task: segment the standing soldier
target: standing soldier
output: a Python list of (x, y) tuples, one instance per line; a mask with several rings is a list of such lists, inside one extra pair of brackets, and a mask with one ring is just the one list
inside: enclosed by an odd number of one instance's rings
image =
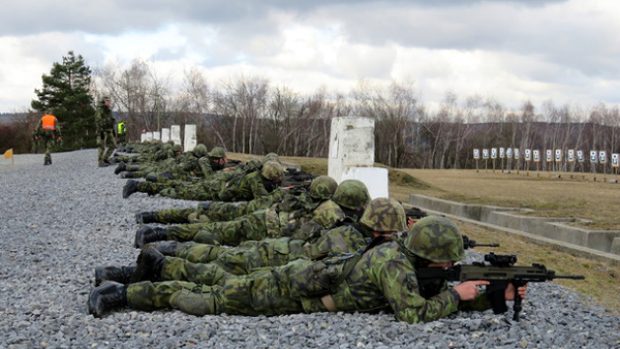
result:
[(103, 97), (99, 104), (96, 114), (97, 139), (98, 149), (98, 167), (105, 167), (110, 165), (109, 159), (115, 147), (114, 132), (114, 127), (115, 121), (111, 109), (111, 99), (108, 97)]
[(33, 135), (34, 139), (42, 142), (45, 148), (44, 165), (52, 165), (51, 154), (50, 152), (52, 145), (60, 143), (61, 139), (60, 130), (58, 126), (58, 121), (56, 117), (51, 114), (47, 113), (43, 115), (39, 124)]

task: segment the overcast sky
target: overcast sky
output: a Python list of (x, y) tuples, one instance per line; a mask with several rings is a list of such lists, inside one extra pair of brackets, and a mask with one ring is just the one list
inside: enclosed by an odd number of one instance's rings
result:
[(546, 100), (588, 106), (601, 102), (620, 105), (620, 0), (523, 1), (411, 0), (407, 1), (247, 0), (212, 1), (208, 0), (3, 0), (0, 15), (0, 112), (25, 111), (34, 95), (34, 89), (41, 87), (41, 77), (70, 50), (83, 55), (92, 68), (111, 63), (125, 65), (137, 58), (151, 62), (161, 76), (179, 77), (190, 67), (201, 67), (211, 84), (241, 75), (266, 77), (275, 85), (284, 84), (299, 92), (310, 93), (323, 85), (330, 90), (348, 91), (362, 79), (380, 83), (396, 80), (413, 80), (423, 102), (429, 104), (440, 102), (448, 90), (462, 97), (476, 94), (494, 98), (512, 108), (529, 99), (538, 104)]

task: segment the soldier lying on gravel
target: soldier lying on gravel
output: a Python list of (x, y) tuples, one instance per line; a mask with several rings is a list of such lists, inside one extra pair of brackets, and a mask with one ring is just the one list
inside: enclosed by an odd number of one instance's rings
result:
[(141, 178), (148, 177), (156, 180), (177, 179), (188, 179), (192, 177), (203, 178), (212, 175), (214, 171), (212, 167), (217, 166), (219, 170), (224, 167), (218, 163), (226, 160), (216, 159), (212, 158), (203, 144), (199, 144), (191, 151), (183, 153), (181, 145), (172, 145), (170, 154), (167, 158), (156, 161), (148, 162), (144, 162), (137, 164), (127, 164), (123, 162), (119, 163), (114, 172), (122, 178)]
[(262, 209), (266, 209), (276, 204), (280, 206), (279, 211), (292, 211), (304, 207), (314, 208), (324, 201), (330, 199), (334, 193), (338, 185), (334, 179), (328, 176), (320, 176), (312, 180), (308, 192), (278, 188), (268, 195), (248, 201), (233, 202), (209, 201), (200, 203), (197, 208), (167, 209), (156, 211), (143, 212), (136, 214), (136, 222), (146, 224), (151, 223), (174, 224), (201, 223), (229, 221)]
[[(138, 258), (137, 266), (117, 267), (112, 266), (95, 268), (95, 285), (97, 286), (103, 281), (109, 280), (124, 283), (148, 280), (152, 281), (181, 280), (210, 285), (219, 283), (227, 273), (238, 274), (247, 274), (257, 268), (282, 265), (300, 258), (315, 260), (322, 259), (329, 255), (358, 252), (369, 244), (371, 237), (370, 216), (382, 207), (366, 209), (360, 223), (346, 219), (338, 223), (337, 227), (314, 234), (305, 239), (287, 237), (266, 239), (259, 241), (246, 241), (235, 247), (188, 242), (162, 241), (146, 245)], [(419, 217), (419, 212), (414, 212), (415, 216), (410, 218), (406, 210), (407, 219)]]
[(249, 215), (225, 222), (199, 223), (178, 225), (165, 228), (157, 227), (144, 227), (136, 232), (135, 247), (141, 247), (147, 243), (164, 240), (189, 241), (211, 244), (215, 243), (235, 246), (246, 240), (259, 240), (276, 237), (289, 236), (306, 239), (306, 234), (312, 234), (311, 230), (303, 228), (306, 223), (311, 220), (318, 223), (325, 229), (329, 228), (346, 217), (350, 218), (354, 221), (358, 220), (370, 199), (366, 186), (359, 180), (345, 180), (337, 188), (332, 199), (324, 202), (316, 208), (312, 206), (303, 207), (291, 212), (277, 204), (268, 209), (256, 211)]
[[(126, 307), (143, 310), (176, 309), (195, 315), (222, 314), (259, 316), (332, 311), (361, 312), (393, 311), (398, 320), (412, 323), (439, 319), (460, 310), (481, 310), (490, 308), (489, 300), (478, 291), (478, 286), (488, 284), (484, 281), (467, 281), (450, 288), (445, 282), (419, 282), (416, 277), (416, 268), (425, 267), (447, 268), (464, 257), (463, 240), (455, 225), (441, 217), (426, 217), (413, 226), (412, 231), (396, 241), (386, 239), (381, 235), (405, 230), (404, 210), (398, 202), (388, 199), (375, 199), (369, 207), (384, 207), (372, 215), (371, 226), (376, 237), (363, 253), (331, 257), (318, 261), (299, 259), (282, 266), (260, 269), (248, 275), (228, 275), (220, 285), (208, 286), (182, 281), (152, 282), (148, 281), (125, 285), (117, 282), (106, 282), (91, 291), (88, 301), (88, 311), (98, 318), (111, 310)], [(505, 299), (512, 300), (515, 294), (514, 286), (509, 284), (505, 291)], [(518, 288), (520, 296), (525, 297), (526, 286)]]
[(218, 200), (231, 202), (236, 201), (247, 201), (267, 195), (279, 186), (283, 178), (284, 170), (280, 164), (271, 161), (264, 164), (260, 171), (236, 173), (224, 173), (220, 172), (216, 175), (197, 182), (177, 181), (168, 181), (163, 183), (127, 181), (123, 189), (123, 197), (126, 198), (136, 192), (142, 192), (152, 195), (159, 194), (166, 197), (189, 200)]

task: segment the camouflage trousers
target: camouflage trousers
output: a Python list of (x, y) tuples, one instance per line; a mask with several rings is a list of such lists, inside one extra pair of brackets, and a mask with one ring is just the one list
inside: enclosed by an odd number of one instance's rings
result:
[(268, 239), (257, 241), (247, 241), (236, 247), (228, 247), (217, 245), (202, 244), (191, 242), (178, 244), (175, 257), (167, 256), (164, 260), (161, 276), (161, 280), (184, 280), (206, 285), (218, 284), (227, 273), (238, 275), (248, 274), (259, 268), (284, 265), (294, 260), (308, 257), (304, 247), (305, 241), (286, 238)]
[(177, 309), (189, 314), (198, 315), (219, 314), (223, 313), (248, 316), (267, 315), (267, 316), (305, 312), (315, 312), (326, 311), (318, 298), (303, 297), (299, 292), (305, 282), (300, 271), (310, 267), (313, 262), (305, 260), (298, 260), (279, 267), (262, 269), (247, 275), (235, 275), (227, 277), (221, 284), (212, 286), (200, 285), (195, 283), (182, 281), (150, 282), (141, 282), (128, 285), (127, 292), (127, 298), (129, 307), (142, 310)]
[(152, 195), (159, 194), (166, 197), (189, 200), (196, 200), (200, 201), (209, 200), (214, 200), (218, 199), (218, 195), (221, 187), (221, 182), (217, 180), (212, 181), (204, 181), (194, 182), (178, 181), (156, 182), (142, 182), (138, 183), (138, 191)]
[(181, 209), (166, 209), (155, 212), (155, 223), (170, 224), (193, 223), (200, 223), (217, 222), (230, 221), (240, 217), (246, 214), (247, 202), (238, 202), (232, 203), (216, 201), (212, 203), (207, 210), (199, 208)]
[(286, 237), (266, 239), (259, 241), (246, 241), (235, 247), (217, 245), (203, 244), (192, 242), (178, 243), (173, 255), (165, 258), (161, 280), (183, 280), (198, 283), (215, 284), (220, 282), (225, 272), (238, 275), (247, 274), (259, 268), (280, 266), (298, 259), (318, 260), (328, 256), (353, 253), (364, 249), (370, 241), (356, 230), (347, 226), (342, 226), (325, 232), (318, 238), (310, 241)]
[(282, 236), (280, 218), (275, 210), (269, 209), (264, 210), (260, 210), (232, 221), (222, 222), (200, 223), (178, 225), (167, 228), (167, 235), (169, 240), (183, 241), (191, 241), (209, 244), (220, 244), (234, 246), (239, 245), (242, 241), (251, 240), (261, 240), (270, 237), (278, 237)]
[(115, 141), (113, 132), (110, 130), (104, 131), (99, 132), (97, 137), (98, 153), (98, 161), (107, 161), (113, 152), (115, 148)]

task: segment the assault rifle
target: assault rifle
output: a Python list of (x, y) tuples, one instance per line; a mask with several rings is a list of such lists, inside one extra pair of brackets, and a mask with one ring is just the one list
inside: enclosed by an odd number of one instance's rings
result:
[(586, 278), (581, 275), (556, 275), (553, 270), (548, 270), (543, 264), (533, 264), (529, 266), (514, 266), (517, 260), (516, 255), (498, 255), (491, 253), (484, 256), (485, 262), (478, 262), (468, 265), (456, 265), (449, 269), (433, 268), (420, 268), (415, 270), (418, 280), (442, 279), (448, 281), (457, 281), (461, 282), (475, 280), (485, 280), (490, 282), (485, 291), (495, 314), (507, 312), (507, 307), (504, 295), (506, 286), (511, 282), (515, 288), (515, 295), (513, 308), (514, 312), (513, 320), (519, 321), (519, 314), (522, 308), (522, 300), (518, 293), (518, 288), (529, 282), (544, 282), (556, 279), (565, 279), (582, 280)]

